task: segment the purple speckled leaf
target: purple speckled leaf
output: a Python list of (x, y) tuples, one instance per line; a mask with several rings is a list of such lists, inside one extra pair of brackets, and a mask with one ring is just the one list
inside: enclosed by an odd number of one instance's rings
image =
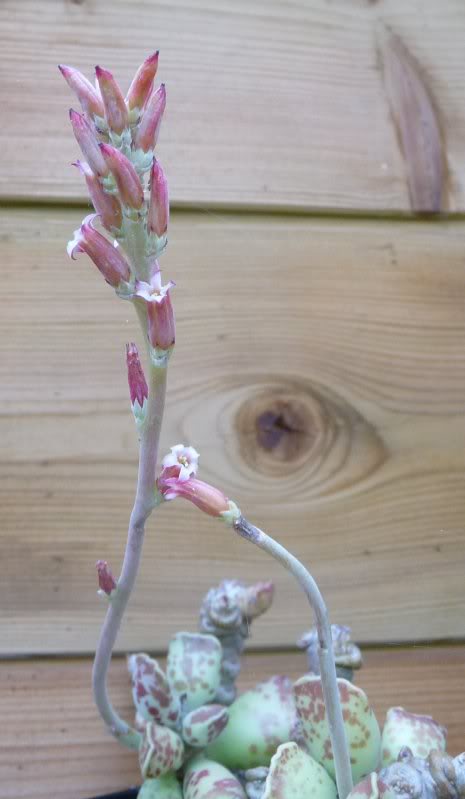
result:
[(296, 743), (291, 742), (280, 745), (271, 761), (262, 799), (324, 799), (336, 799), (337, 795), (336, 785), (324, 768), (296, 744)]
[[(380, 730), (376, 719), (365, 694), (361, 689), (344, 679), (337, 679), (343, 716), (350, 752), (353, 779), (355, 783), (364, 776), (378, 767), (380, 758)], [(320, 676), (305, 675), (294, 684), (294, 693), (298, 714), (301, 721), (304, 740), (309, 753), (322, 764), (331, 776), (335, 777), (334, 762)]]
[(157, 662), (144, 653), (131, 655), (128, 659), (128, 669), (131, 676), (133, 699), (135, 705), (138, 728), (142, 726), (141, 721), (154, 721), (172, 727), (176, 725), (180, 714), (179, 699), (171, 689), (165, 674)]
[(286, 676), (274, 676), (238, 697), (229, 707), (229, 722), (223, 731), (207, 750), (208, 756), (232, 769), (247, 769), (268, 765), (278, 746), (293, 739), (297, 726), (297, 717), (293, 698), (291, 681)]
[(211, 635), (195, 633), (180, 632), (175, 635), (169, 646), (167, 664), (167, 677), (172, 688), (182, 699), (183, 712), (187, 712), (213, 700), (220, 682), (220, 673), (222, 653), (222, 649), (218, 639)]
[(246, 795), (239, 780), (229, 771), (221, 765), (202, 756), (199, 755), (189, 762), (184, 779), (183, 793), (184, 799), (246, 799)]
[(414, 756), (426, 758), (432, 749), (446, 750), (446, 729), (429, 716), (412, 714), (401, 707), (393, 707), (388, 710), (382, 736), (382, 765), (386, 766), (396, 761), (401, 748), (406, 747), (410, 748)]
[(142, 775), (144, 779), (148, 777), (159, 777), (177, 769), (182, 765), (184, 754), (184, 745), (179, 735), (171, 730), (154, 722), (149, 722), (146, 727), (139, 750), (139, 761)]
[(190, 712), (184, 717), (182, 727), (182, 733), (184, 741), (191, 746), (197, 748), (203, 748), (214, 741), (226, 726), (228, 721), (229, 715), (228, 709), (221, 705), (213, 704), (203, 706)]

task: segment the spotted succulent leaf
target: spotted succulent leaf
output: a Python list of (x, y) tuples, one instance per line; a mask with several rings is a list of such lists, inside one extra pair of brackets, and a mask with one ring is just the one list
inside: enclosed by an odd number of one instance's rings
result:
[(184, 757), (184, 745), (179, 735), (175, 732), (166, 727), (150, 721), (145, 729), (139, 751), (139, 762), (143, 778), (152, 777), (157, 778), (180, 768)]
[(199, 755), (189, 762), (184, 778), (183, 793), (184, 799), (246, 799), (246, 795), (239, 780), (227, 769), (222, 765), (207, 758), (202, 755)]
[(216, 637), (211, 635), (196, 633), (179, 632), (175, 635), (169, 646), (167, 664), (167, 674), (171, 688), (180, 696), (184, 713), (188, 712), (201, 706), (213, 700), (220, 682), (220, 673), (222, 653), (221, 645)]
[(203, 706), (192, 711), (183, 718), (182, 731), (183, 740), (189, 745), (195, 748), (204, 748), (215, 740), (227, 724), (229, 716), (228, 709), (221, 705), (215, 704)]
[[(378, 767), (380, 756), (380, 731), (376, 718), (365, 694), (361, 689), (344, 679), (337, 679), (345, 728), (349, 746), (353, 779), (356, 783), (364, 776)], [(307, 675), (297, 681), (293, 687), (297, 710), (302, 726), (302, 732), (308, 752), (334, 777), (335, 773), (334, 762), (323, 694), (321, 678), (317, 676)]]
[(409, 747), (414, 756), (426, 758), (432, 749), (446, 750), (446, 730), (430, 716), (412, 714), (401, 707), (393, 707), (388, 710), (382, 736), (382, 765), (386, 766), (396, 761), (400, 750), (404, 747)]
[(337, 793), (335, 784), (324, 768), (294, 742), (289, 742), (279, 746), (271, 761), (262, 799), (296, 799), (296, 797), (305, 797), (305, 799), (336, 799)]
[(169, 773), (158, 778), (146, 778), (139, 791), (137, 799), (183, 799), (181, 786), (173, 773)]
[(131, 677), (133, 698), (136, 709), (136, 717), (139, 723), (144, 721), (155, 721), (170, 727), (175, 727), (180, 716), (179, 698), (172, 690), (165, 674), (156, 661), (144, 653), (131, 655), (128, 659), (128, 669)]
[(229, 721), (224, 730), (207, 750), (208, 756), (232, 769), (247, 769), (268, 765), (278, 746), (292, 739), (296, 730), (297, 718), (292, 693), (292, 684), (288, 677), (274, 676), (238, 697), (229, 707)]

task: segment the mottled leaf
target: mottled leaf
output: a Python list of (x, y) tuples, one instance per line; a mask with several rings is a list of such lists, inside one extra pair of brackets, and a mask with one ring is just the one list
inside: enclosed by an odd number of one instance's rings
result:
[(215, 704), (203, 706), (190, 712), (184, 717), (182, 727), (182, 733), (184, 741), (191, 746), (197, 748), (204, 748), (215, 740), (228, 723), (229, 713), (228, 709), (221, 705)]
[(296, 743), (291, 742), (280, 745), (271, 761), (262, 799), (322, 799), (336, 799), (337, 795), (336, 785), (324, 768), (296, 744)]
[(246, 795), (239, 780), (229, 771), (218, 763), (208, 759), (201, 755), (199, 755), (189, 762), (184, 778), (183, 793), (184, 799), (246, 799)]
[(138, 729), (142, 727), (142, 721), (154, 721), (169, 726), (174, 726), (178, 720), (180, 714), (179, 699), (171, 689), (165, 674), (157, 662), (144, 653), (131, 655), (128, 659), (128, 668), (131, 678), (133, 699), (136, 709), (136, 714)]
[(386, 766), (396, 761), (401, 748), (408, 747), (416, 757), (426, 758), (432, 749), (446, 750), (446, 729), (436, 722), (432, 717), (410, 713), (401, 707), (395, 707), (388, 710), (382, 736), (382, 765)]
[(169, 773), (158, 778), (147, 778), (144, 782), (139, 791), (137, 799), (183, 799), (182, 790), (181, 786), (173, 773)]
[(207, 749), (208, 756), (232, 769), (247, 769), (268, 765), (278, 746), (289, 741), (294, 737), (297, 721), (292, 692), (292, 683), (287, 677), (275, 676), (239, 696), (229, 707), (229, 720), (227, 726), (214, 742)]
[[(357, 782), (364, 776), (378, 767), (380, 756), (380, 730), (375, 716), (364, 693), (361, 689), (344, 679), (337, 679), (345, 727), (350, 751), (353, 780)], [(295, 683), (294, 692), (298, 715), (301, 721), (304, 739), (309, 752), (318, 762), (322, 764), (331, 776), (335, 776), (334, 763), (321, 681), (319, 676), (306, 675)]]
[(167, 667), (168, 679), (173, 690), (180, 696), (184, 712), (195, 709), (213, 700), (220, 682), (220, 673), (222, 653), (222, 649), (218, 639), (211, 635), (181, 632), (176, 634), (170, 643), (168, 652)]
[(352, 790), (346, 799), (379, 799), (378, 781), (377, 772), (372, 772), (361, 780)]
[(179, 735), (168, 728), (153, 722), (149, 722), (144, 732), (139, 752), (139, 763), (143, 777), (159, 777), (171, 771), (175, 771), (182, 765), (184, 754), (184, 745)]

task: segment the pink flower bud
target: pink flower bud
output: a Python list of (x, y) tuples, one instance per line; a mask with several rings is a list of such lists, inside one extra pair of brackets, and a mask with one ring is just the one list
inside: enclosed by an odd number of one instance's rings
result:
[(113, 146), (105, 143), (99, 143), (100, 151), (108, 167), (114, 176), (122, 202), (128, 206), (137, 209), (141, 207), (144, 201), (144, 194), (142, 185), (139, 177), (132, 163), (126, 156)]
[(97, 560), (96, 566), (98, 575), (99, 589), (108, 596), (117, 588), (117, 584), (109, 567), (107, 562), (102, 560)]
[(162, 118), (166, 103), (166, 93), (164, 84), (161, 84), (159, 88), (151, 95), (147, 102), (140, 122), (136, 132), (135, 141), (135, 147), (140, 148), (145, 152), (152, 150), (155, 146), (157, 141)]
[(186, 499), (195, 505), (201, 510), (211, 516), (215, 517), (219, 517), (230, 510), (230, 504), (228, 499), (222, 491), (194, 477), (184, 480), (179, 479), (180, 469), (177, 465), (163, 469), (157, 481), (157, 488), (166, 501), (179, 497)]
[(74, 134), (81, 150), (92, 170), (98, 175), (105, 176), (109, 174), (109, 168), (99, 148), (99, 144), (93, 129), (84, 116), (75, 111), (71, 108), (69, 114)]
[(155, 234), (160, 237), (166, 233), (168, 225), (169, 215), (169, 202), (167, 181), (163, 171), (158, 161), (154, 158), (152, 166), (150, 178), (150, 199), (147, 218), (147, 227), (150, 232)]
[(95, 116), (104, 117), (104, 109), (102, 100), (95, 89), (92, 85), (79, 70), (73, 68), (65, 65), (59, 65), (59, 69), (70, 87), (75, 93), (78, 98), (85, 113), (91, 118)]
[(97, 66), (95, 70), (102, 97), (105, 113), (106, 120), (110, 129), (116, 133), (121, 134), (124, 129), (128, 126), (128, 111), (123, 96), (119, 87), (111, 72), (102, 68)]
[(147, 305), (148, 327), (148, 336), (152, 347), (166, 350), (175, 344), (175, 319), (169, 291), (175, 285), (171, 280), (165, 286), (161, 286), (160, 272), (159, 267), (149, 283), (141, 281), (136, 284), (135, 296), (145, 300)]
[(137, 71), (131, 84), (126, 97), (126, 102), (129, 110), (136, 108), (142, 109), (151, 92), (158, 66), (159, 52), (157, 51), (146, 59), (141, 65)]
[(121, 206), (117, 198), (105, 191), (97, 175), (94, 174), (87, 163), (78, 161), (74, 165), (77, 167), (86, 180), (88, 191), (96, 212), (100, 217), (103, 226), (109, 230), (113, 228), (120, 229), (122, 222), (122, 213)]
[(148, 397), (148, 388), (141, 364), (137, 347), (134, 343), (128, 343), (126, 348), (128, 379), (131, 403), (133, 407), (138, 405), (137, 411), (143, 408), (144, 404)]
[(129, 281), (131, 274), (130, 266), (121, 252), (119, 246), (115, 246), (101, 234), (93, 228), (92, 223), (96, 215), (90, 215), (84, 219), (80, 228), (75, 231), (74, 238), (68, 243), (67, 250), (69, 256), (75, 260), (75, 253), (85, 252), (95, 264), (107, 282), (115, 288), (119, 286), (121, 281)]

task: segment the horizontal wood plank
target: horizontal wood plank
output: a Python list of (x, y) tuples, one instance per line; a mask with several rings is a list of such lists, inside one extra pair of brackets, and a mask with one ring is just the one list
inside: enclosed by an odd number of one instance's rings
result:
[[(137, 784), (139, 777), (136, 756), (121, 747), (107, 735), (92, 703), (90, 684), (91, 662), (86, 660), (45, 660), (0, 664), (0, 781), (3, 799), (40, 799), (53, 796), (62, 799), (82, 799)], [(364, 653), (365, 666), (357, 676), (357, 683), (366, 691), (381, 725), (390, 706), (403, 706), (412, 712), (428, 713), (448, 728), (448, 751), (454, 755), (464, 750), (465, 709), (458, 697), (462, 696), (465, 655), (464, 647), (400, 649)], [(290, 653), (245, 655), (240, 685), (243, 690), (276, 673), (296, 678), (306, 669), (303, 654)], [(130, 690), (124, 659), (116, 659), (112, 666), (111, 679), (112, 699), (125, 718), (131, 718)]]
[[(125, 87), (143, 56), (161, 48), (160, 79), (167, 82), (170, 101), (158, 151), (169, 176), (173, 203), (192, 206), (254, 206), (309, 209), (316, 208), (409, 212), (408, 168), (396, 131), (405, 130), (386, 88), (378, 50), (380, 37), (389, 29), (399, 36), (416, 65), (434, 108), (441, 137), (447, 184), (443, 208), (465, 211), (465, 50), (463, 43), (465, 8), (462, 0), (382, 0), (298, 0), (289, 3), (278, 0), (164, 0), (159, 2), (112, 0), (5, 0), (0, 4), (1, 78), (4, 111), (0, 133), (0, 197), (81, 200), (85, 197), (83, 182), (69, 164), (76, 159), (77, 150), (67, 119), (67, 110), (74, 101), (55, 65), (68, 62), (90, 74), (97, 61), (112, 69)], [(420, 108), (418, 118), (420, 139), (424, 134)]]
[[(285, 217), (178, 214), (174, 216), (169, 249), (164, 260), (168, 275), (176, 280), (177, 345), (170, 369), (168, 402), (161, 451), (182, 440), (196, 446), (201, 454), (201, 477), (222, 487), (254, 522), (279, 538), (310, 566), (326, 595), (333, 619), (352, 625), (357, 640), (374, 642), (456, 638), (465, 636), (463, 569), (465, 561), (465, 365), (464, 262), (465, 224), (328, 222)], [(95, 560), (105, 557), (117, 572), (122, 556), (136, 476), (137, 441), (128, 404), (123, 343), (140, 338), (130, 305), (118, 300), (85, 256), (69, 262), (64, 245), (79, 221), (78, 213), (16, 210), (4, 212), (0, 221), (0, 260), (8, 266), (7, 297), (0, 321), (0, 550), (7, 565), (0, 586), (0, 653), (91, 653), (95, 645), (105, 607), (96, 595)], [(163, 648), (174, 629), (195, 627), (201, 598), (213, 581), (229, 576), (248, 580), (272, 578), (278, 587), (273, 610), (253, 626), (255, 645), (291, 645), (310, 622), (309, 610), (293, 579), (276, 564), (221, 525), (181, 500), (163, 506), (149, 525), (140, 579), (117, 648)]]

